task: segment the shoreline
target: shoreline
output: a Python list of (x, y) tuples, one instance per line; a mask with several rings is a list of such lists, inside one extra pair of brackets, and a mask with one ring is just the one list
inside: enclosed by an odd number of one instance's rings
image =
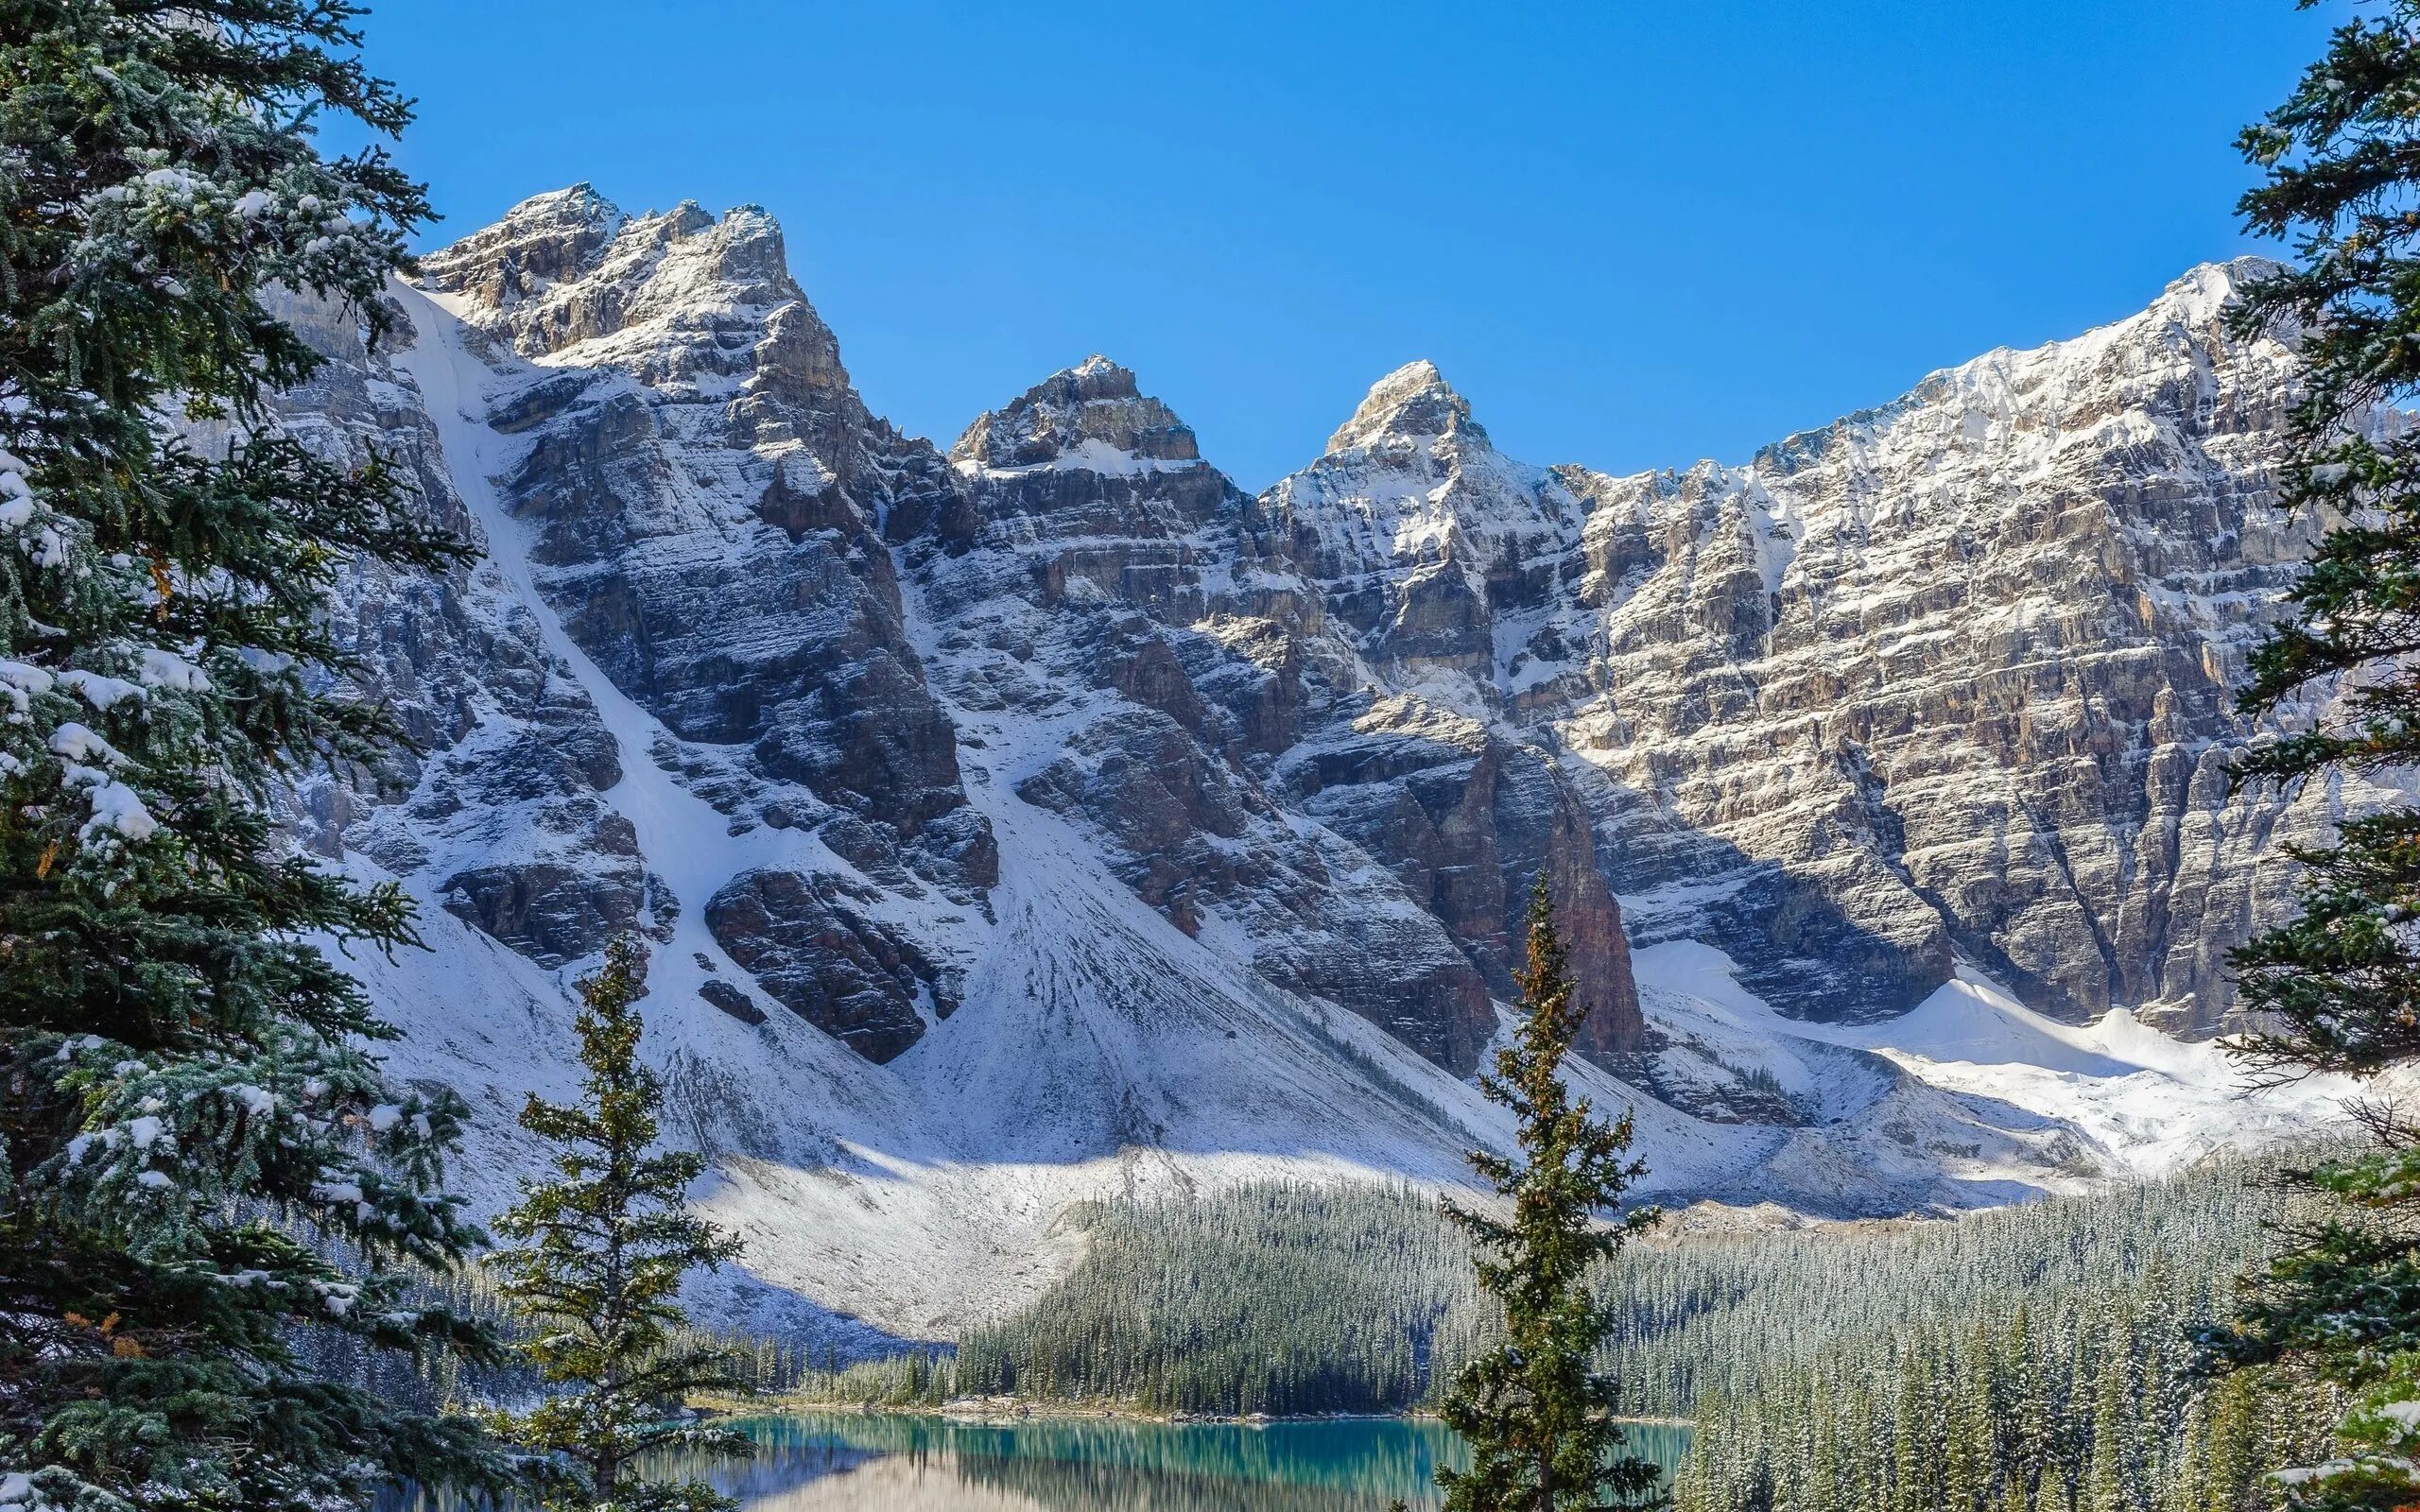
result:
[[(819, 1412), (929, 1418), (953, 1422), (986, 1425), (1062, 1421), (1132, 1421), (1167, 1425), (1221, 1424), (1250, 1426), (1334, 1421), (1438, 1421), (1434, 1409), (1416, 1408), (1389, 1412), (1344, 1412), (1273, 1414), (1227, 1414), (1176, 1410), (1160, 1411), (1114, 1402), (1032, 1400), (1011, 1398), (959, 1398), (944, 1401), (890, 1404), (858, 1400), (820, 1400), (791, 1395), (759, 1399), (718, 1396), (694, 1398), (691, 1403), (720, 1415), (747, 1417)], [(1622, 1415), (1615, 1420), (1624, 1425), (1695, 1428), (1694, 1419), (1669, 1416)]]

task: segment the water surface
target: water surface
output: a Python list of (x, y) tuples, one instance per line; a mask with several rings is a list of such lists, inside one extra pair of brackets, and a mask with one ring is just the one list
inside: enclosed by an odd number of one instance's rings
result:
[[(753, 1462), (699, 1466), (703, 1477), (735, 1495), (751, 1512), (1380, 1512), (1398, 1497), (1413, 1507), (1435, 1506), (1434, 1469), (1464, 1459), (1455, 1436), (1438, 1423), (1385, 1419), (1168, 1424), (1114, 1419), (1028, 1419), (1001, 1424), (955, 1422), (932, 1417), (841, 1412), (743, 1419), (733, 1422), (760, 1445)], [(1686, 1449), (1686, 1428), (1644, 1423), (1631, 1427), (1632, 1449), (1668, 1466)]]

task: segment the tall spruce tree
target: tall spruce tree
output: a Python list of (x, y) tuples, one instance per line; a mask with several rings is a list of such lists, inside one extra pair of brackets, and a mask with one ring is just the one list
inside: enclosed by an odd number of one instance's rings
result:
[(526, 1129), (557, 1146), (554, 1180), (524, 1184), (520, 1201), (495, 1222), (511, 1245), (493, 1255), (505, 1298), (537, 1332), (521, 1349), (545, 1383), (560, 1389), (525, 1415), (499, 1414), (498, 1424), (518, 1444), (560, 1457), (574, 1472), (548, 1495), (549, 1507), (637, 1512), (717, 1512), (735, 1503), (702, 1483), (652, 1481), (638, 1463), (648, 1452), (675, 1449), (745, 1454), (751, 1446), (743, 1435), (697, 1426), (674, 1416), (686, 1392), (735, 1385), (724, 1357), (677, 1337), (686, 1319), (677, 1295), (686, 1273), (736, 1257), (740, 1244), (683, 1209), (684, 1193), (704, 1166), (695, 1153), (656, 1151), (662, 1082), (636, 1056), (644, 1025), (633, 1005), (643, 988), (644, 956), (627, 936), (610, 945), (602, 970), (580, 985), (583, 1003), (575, 1023), (587, 1074), (578, 1107), (529, 1099), (519, 1120)]
[[(2238, 316), (2244, 331), (2283, 326), (2302, 332), (2306, 387), (2292, 412), (2284, 501), (2328, 526), (2276, 632), (2256, 653), (2242, 705), (2251, 714), (2293, 713), (2296, 732), (2251, 750), (2238, 765), (2238, 781), (2307, 782), (2411, 766), (2420, 754), (2420, 432), (2371, 421), (2377, 405), (2407, 402), (2420, 387), (2420, 0), (2391, 0), (2342, 25), (2282, 105), (2240, 136), (2242, 151), (2266, 176), (2239, 205), (2254, 230), (2295, 240), (2299, 265), (2252, 286)], [(2343, 1454), (2290, 1483), (2294, 1501), (2310, 1507), (2399, 1506), (2420, 1496), (2420, 1136), (2399, 1118), (2375, 1117), (2376, 1148), (2311, 1174), (2313, 1184), (2343, 1200), (2332, 1217), (2297, 1231), (2227, 1329), (2210, 1339), (2223, 1364), (2298, 1362), (2360, 1395), (2340, 1431)], [(2395, 806), (2344, 819), (2332, 844), (2300, 849), (2299, 915), (2235, 954), (2242, 1002), (2268, 1021), (2237, 1048), (2262, 1075), (2289, 1078), (2322, 1070), (2369, 1078), (2420, 1053), (2420, 810)]]
[[(340, 576), (363, 559), (426, 567), (451, 559), (454, 545), (416, 522), (385, 468), (331, 466), (277, 429), (267, 400), (314, 369), (315, 354), (262, 303), (271, 284), (349, 303), (373, 339), (388, 327), (381, 290), (425, 200), (378, 148), (324, 157), (309, 128), (323, 113), (389, 135), (407, 122), (407, 106), (355, 58), (354, 9), (337, 0), (0, 0), (0, 1506), (309, 1508), (354, 1501), (401, 1469), (431, 1481), (493, 1476), (500, 1463), (467, 1420), (426, 1416), (302, 1373), (292, 1346), (300, 1329), (338, 1330), (395, 1349), (484, 1349), (483, 1335), (441, 1309), (411, 1304), (393, 1261), (450, 1265), (475, 1236), (439, 1183), (461, 1108), (449, 1095), (391, 1090), (362, 1042), (390, 1034), (308, 936), (388, 949), (413, 941), (408, 905), (394, 887), (363, 889), (280, 850), (266, 806), (274, 784), (300, 766), (374, 758), (391, 730), (379, 711), (341, 695), (348, 664), (322, 611)], [(322, 1256), (345, 1249), (368, 1268), (347, 1276)]]
[(1632, 1117), (1607, 1123), (1567, 1089), (1560, 1073), (1587, 1008), (1577, 1002), (1543, 870), (1531, 891), (1519, 1029), (1479, 1080), (1483, 1093), (1514, 1114), (1519, 1159), (1473, 1151), (1471, 1164), (1510, 1204), (1509, 1221), (1452, 1203), (1447, 1210), (1475, 1243), (1479, 1287), (1503, 1310), (1504, 1336), (1463, 1366), (1440, 1414), (1470, 1445), (1473, 1462), (1468, 1470), (1440, 1469), (1448, 1512), (1561, 1512), (1658, 1503), (1658, 1467), (1623, 1452), (1616, 1383), (1593, 1364), (1616, 1319), (1588, 1285), (1588, 1272), (1658, 1217), (1652, 1209), (1634, 1209), (1609, 1226), (1596, 1220), (1599, 1210), (1613, 1210), (1646, 1165), (1631, 1157)]

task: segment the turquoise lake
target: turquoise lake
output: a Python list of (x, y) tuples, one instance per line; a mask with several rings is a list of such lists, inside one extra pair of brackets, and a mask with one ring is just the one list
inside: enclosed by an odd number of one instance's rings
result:
[[(832, 1413), (750, 1419), (736, 1423), (759, 1443), (752, 1463), (700, 1467), (706, 1478), (737, 1496), (751, 1512), (806, 1512), (845, 1508), (862, 1512), (1381, 1512), (1396, 1498), (1414, 1507), (1437, 1503), (1432, 1472), (1460, 1453), (1454, 1436), (1437, 1423), (1386, 1419), (1169, 1424), (1107, 1419), (964, 1423), (931, 1417)], [(1633, 1451), (1669, 1466), (1686, 1448), (1686, 1427), (1641, 1424), (1631, 1427)]]

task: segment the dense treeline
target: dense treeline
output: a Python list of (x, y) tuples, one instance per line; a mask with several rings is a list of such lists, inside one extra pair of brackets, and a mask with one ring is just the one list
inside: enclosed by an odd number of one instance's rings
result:
[(2028, 1314), (2036, 1334), (2066, 1336), (2085, 1327), (2086, 1314), (2141, 1307), (2148, 1327), (2169, 1334), (2211, 1316), (2241, 1268), (2257, 1261), (2274, 1243), (2264, 1226), (2285, 1215), (2287, 1198), (2274, 1165), (2231, 1162), (2207, 1165), (2173, 1177), (1939, 1221), (1890, 1222), (1691, 1241), (1626, 1256), (1615, 1278), (1631, 1310), (1623, 1340), (1645, 1393), (1638, 1410), (1686, 1414), (1707, 1397), (1744, 1398), (1776, 1380), (1798, 1380), (1876, 1341), (1906, 1340), (1929, 1330), (1958, 1332)]
[[(1634, 1414), (1694, 1417), (1700, 1429), (1675, 1490), (1685, 1512), (1738, 1507), (1803, 1512), (1910, 1512), (1945, 1507), (2015, 1512), (2214, 1512), (2260, 1504), (2261, 1472), (2322, 1443), (2330, 1411), (2317, 1394), (2197, 1379), (2192, 1332), (2222, 1314), (2234, 1276), (2261, 1260), (2290, 1199), (2273, 1165), (2227, 1161), (2163, 1180), (1959, 1218), (1705, 1235), (1633, 1247), (1605, 1269), (1603, 1284), (1619, 1318), (1612, 1353)], [(958, 1360), (912, 1366), (920, 1395), (1011, 1393), (1036, 1399), (1109, 1399), (1162, 1410), (1270, 1413), (1400, 1409), (1428, 1404), (1483, 1329), (1459, 1239), (1429, 1198), (1406, 1188), (1273, 1188), (1094, 1210), (1088, 1257), (1033, 1308), (967, 1340)], [(863, 1368), (843, 1397), (880, 1395)]]
[(1896, 1338), (1869, 1340), (1799, 1375), (1780, 1378), (1737, 1401), (1716, 1397), (1702, 1403), (1691, 1452), (1676, 1471), (1676, 1503), (1683, 1512), (2230, 1512), (2275, 1504), (2278, 1489), (2265, 1472), (2324, 1450), (2333, 1415), (2327, 1397), (2316, 1391), (2263, 1390), (2244, 1375), (2201, 1383), (2174, 1309), (2147, 1292), (2131, 1305), (2102, 1298), (2045, 1328), (2025, 1314), (1962, 1331), (1933, 1319)]
[(2202, 1383), (2189, 1330), (2211, 1319), (2213, 1295), (2181, 1305), (2195, 1289), (2170, 1290), (2174, 1276), (2158, 1265), (2110, 1289), (2088, 1284), (2056, 1297), (2046, 1314), (1982, 1296), (1962, 1314), (1942, 1310), (1916, 1314), (1904, 1329), (1841, 1339), (1832, 1353), (1771, 1376), (1737, 1399), (1717, 1395), (1700, 1400), (1693, 1449), (1675, 1477), (1681, 1512), (2228, 1512), (2273, 1504), (2277, 1489), (2263, 1473), (2324, 1450), (2334, 1414), (2326, 1395), (2313, 1390), (2263, 1389), (2244, 1375)]
[(1092, 1228), (1088, 1253), (1073, 1273), (1025, 1312), (962, 1342), (956, 1382), (967, 1394), (1115, 1400), (1152, 1409), (1232, 1414), (1392, 1411), (1427, 1399), (1441, 1353), (1457, 1360), (1466, 1354), (1478, 1301), (1463, 1242), (1433, 1199), (1404, 1188), (1314, 1188), (1276, 1184), (1191, 1200), (1096, 1206), (1077, 1215)]
[[(1029, 1308), (966, 1337), (959, 1349), (857, 1362), (790, 1341), (721, 1339), (733, 1373), (756, 1390), (847, 1403), (936, 1404), (962, 1395), (1118, 1402), (1153, 1410), (1223, 1414), (1393, 1411), (1425, 1406), (1485, 1332), (1462, 1239), (1428, 1194), (1402, 1185), (1327, 1187), (1269, 1184), (1189, 1199), (1089, 1205), (1071, 1215), (1091, 1231), (1085, 1259)], [(1934, 1356), (1963, 1355), (1976, 1326), (2023, 1327), (2036, 1348), (2117, 1327), (2162, 1346), (2155, 1374), (2183, 1369), (2185, 1330), (2214, 1314), (2236, 1273), (2262, 1258), (2287, 1201), (2269, 1164), (2221, 1163), (2167, 1179), (1956, 1218), (1806, 1227), (1728, 1235), (1687, 1234), (1633, 1246), (1606, 1269), (1628, 1411), (1645, 1417), (1705, 1417), (1713, 1402), (1744, 1418), (1772, 1383), (1818, 1379), (1839, 1360), (1896, 1371), (1873, 1350), (1935, 1334)], [(387, 1366), (380, 1388), (439, 1400), (517, 1396), (535, 1383), (517, 1367), (468, 1371), (441, 1359), (414, 1378)], [(476, 1269), (435, 1284), (448, 1305), (517, 1332), (491, 1283)], [(342, 1377), (344, 1341), (330, 1338), (320, 1358)]]
[(2232, 1165), (2098, 1195), (1979, 1215), (1952, 1224), (1898, 1226), (1820, 1243), (1777, 1238), (1707, 1248), (1684, 1263), (1735, 1301), (1669, 1310), (1670, 1328), (1647, 1315), (1637, 1349), (1662, 1364), (1638, 1373), (1692, 1408), (1699, 1431), (1675, 1489), (1683, 1512), (1910, 1512), (1913, 1508), (2015, 1512), (2221, 1512), (2267, 1504), (2278, 1492), (2262, 1472), (2323, 1452), (2335, 1410), (2324, 1393), (2288, 1382), (2201, 1381), (2194, 1335), (2224, 1314), (2235, 1277), (2268, 1253), (2289, 1199), (2273, 1167)]

